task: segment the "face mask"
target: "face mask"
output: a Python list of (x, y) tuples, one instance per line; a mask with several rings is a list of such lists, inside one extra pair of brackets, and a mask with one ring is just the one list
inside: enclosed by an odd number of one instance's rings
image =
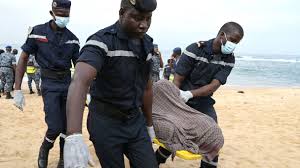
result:
[(58, 27), (62, 28), (66, 27), (66, 26), (69, 22), (69, 17), (65, 17), (55, 16), (55, 22)]
[(232, 54), (237, 44), (236, 44), (232, 42), (227, 40), (226, 34), (224, 32), (225, 36), (226, 42), (224, 45), (221, 39), (222, 46), (221, 44), (221, 52), (224, 54)]

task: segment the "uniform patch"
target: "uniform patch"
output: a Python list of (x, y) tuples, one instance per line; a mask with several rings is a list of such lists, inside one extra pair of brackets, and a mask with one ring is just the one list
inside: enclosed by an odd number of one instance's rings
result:
[(32, 32), (33, 31), (33, 27), (29, 26), (27, 35), (29, 36)]
[(46, 38), (37, 38), (37, 41), (47, 43), (48, 41), (48, 39)]
[(198, 42), (197, 43), (199, 49), (204, 43), (203, 41), (200, 41)]

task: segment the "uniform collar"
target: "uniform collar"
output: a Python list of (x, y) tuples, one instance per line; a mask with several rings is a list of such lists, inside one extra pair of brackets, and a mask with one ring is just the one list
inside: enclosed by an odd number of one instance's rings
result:
[(54, 20), (51, 20), (45, 24), (47, 24), (47, 32), (51, 32), (56, 33), (56, 32), (60, 33), (59, 32), (63, 33), (68, 29), (66, 28), (62, 29), (62, 31), (55, 31), (51, 29), (51, 22), (53, 21), (54, 23)]
[[(121, 28), (119, 21), (117, 21), (114, 26), (116, 28), (112, 31), (118, 34), (117, 35), (120, 39), (124, 39), (127, 40), (131, 38), (125, 33), (127, 32), (124, 32)], [(145, 34), (142, 40), (145, 41), (151, 42), (153, 41), (151, 37), (146, 34)]]
[(203, 47), (204, 45), (203, 50), (209, 55), (213, 55), (213, 43), (214, 39), (212, 39), (208, 41), (205, 41)]
[[(117, 34), (117, 37), (121, 39), (127, 40), (131, 39), (130, 38), (121, 28), (119, 21), (117, 21), (114, 25), (112, 29), (110, 31)], [(153, 43), (153, 40), (149, 35), (145, 34), (142, 40), (142, 44), (144, 48), (146, 53), (149, 53), (153, 51), (154, 47), (152, 41)]]
[[(215, 38), (212, 39), (207, 41), (206, 40), (203, 44), (203, 49), (205, 52), (206, 53), (209, 55), (218, 55), (222, 57), (223, 59), (223, 57), (227, 57), (229, 56), (221, 53), (217, 54), (214, 54), (213, 51), (213, 42)], [(228, 55), (232, 55), (234, 54), (230, 54)]]

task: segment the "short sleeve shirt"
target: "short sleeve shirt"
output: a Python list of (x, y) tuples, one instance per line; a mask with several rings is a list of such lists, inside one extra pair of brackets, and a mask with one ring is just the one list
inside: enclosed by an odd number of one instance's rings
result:
[[(187, 47), (183, 53), (176, 67), (175, 72), (180, 75), (186, 77), (181, 86), (181, 90), (194, 90), (211, 83), (214, 78), (224, 85), (235, 63), (235, 58), (233, 54), (226, 55), (224, 54), (219, 54), (217, 55), (213, 54), (213, 47), (212, 49), (214, 39), (203, 42), (194, 43)], [(211, 97), (212, 95), (205, 97), (200, 97), (191, 99), (190, 101), (203, 102), (203, 104), (214, 104), (215, 102)]]
[(84, 47), (82, 48), (78, 62), (84, 62), (94, 67), (97, 71), (97, 76), (91, 87), (90, 93), (93, 99), (99, 100), (113, 105), (122, 109), (130, 109), (140, 107), (142, 106), (142, 101), (145, 88), (149, 79), (152, 66), (153, 47), (152, 38), (147, 35), (141, 40), (141, 45), (137, 45), (131, 41), (129, 37), (122, 31), (118, 22), (113, 25), (101, 30), (89, 37)]
[(35, 58), (38, 63), (42, 69), (47, 69), (57, 71), (62, 71), (67, 70), (71, 68), (71, 61), (75, 63), (79, 56), (79, 41), (77, 37), (70, 31), (66, 27), (61, 31), (53, 31), (50, 26), (52, 21), (47, 22), (47, 23), (33, 27), (29, 32), (27, 39), (25, 43), (22, 47), (22, 50), (28, 54), (35, 54)]

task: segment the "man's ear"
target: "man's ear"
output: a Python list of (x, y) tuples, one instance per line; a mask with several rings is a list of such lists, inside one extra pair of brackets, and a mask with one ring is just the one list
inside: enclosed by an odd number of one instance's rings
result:
[(49, 12), (51, 16), (54, 16), (53, 11), (51, 9)]
[(122, 7), (123, 8), (120, 8), (119, 12), (119, 16), (122, 17), (124, 15), (125, 11), (126, 10)]

